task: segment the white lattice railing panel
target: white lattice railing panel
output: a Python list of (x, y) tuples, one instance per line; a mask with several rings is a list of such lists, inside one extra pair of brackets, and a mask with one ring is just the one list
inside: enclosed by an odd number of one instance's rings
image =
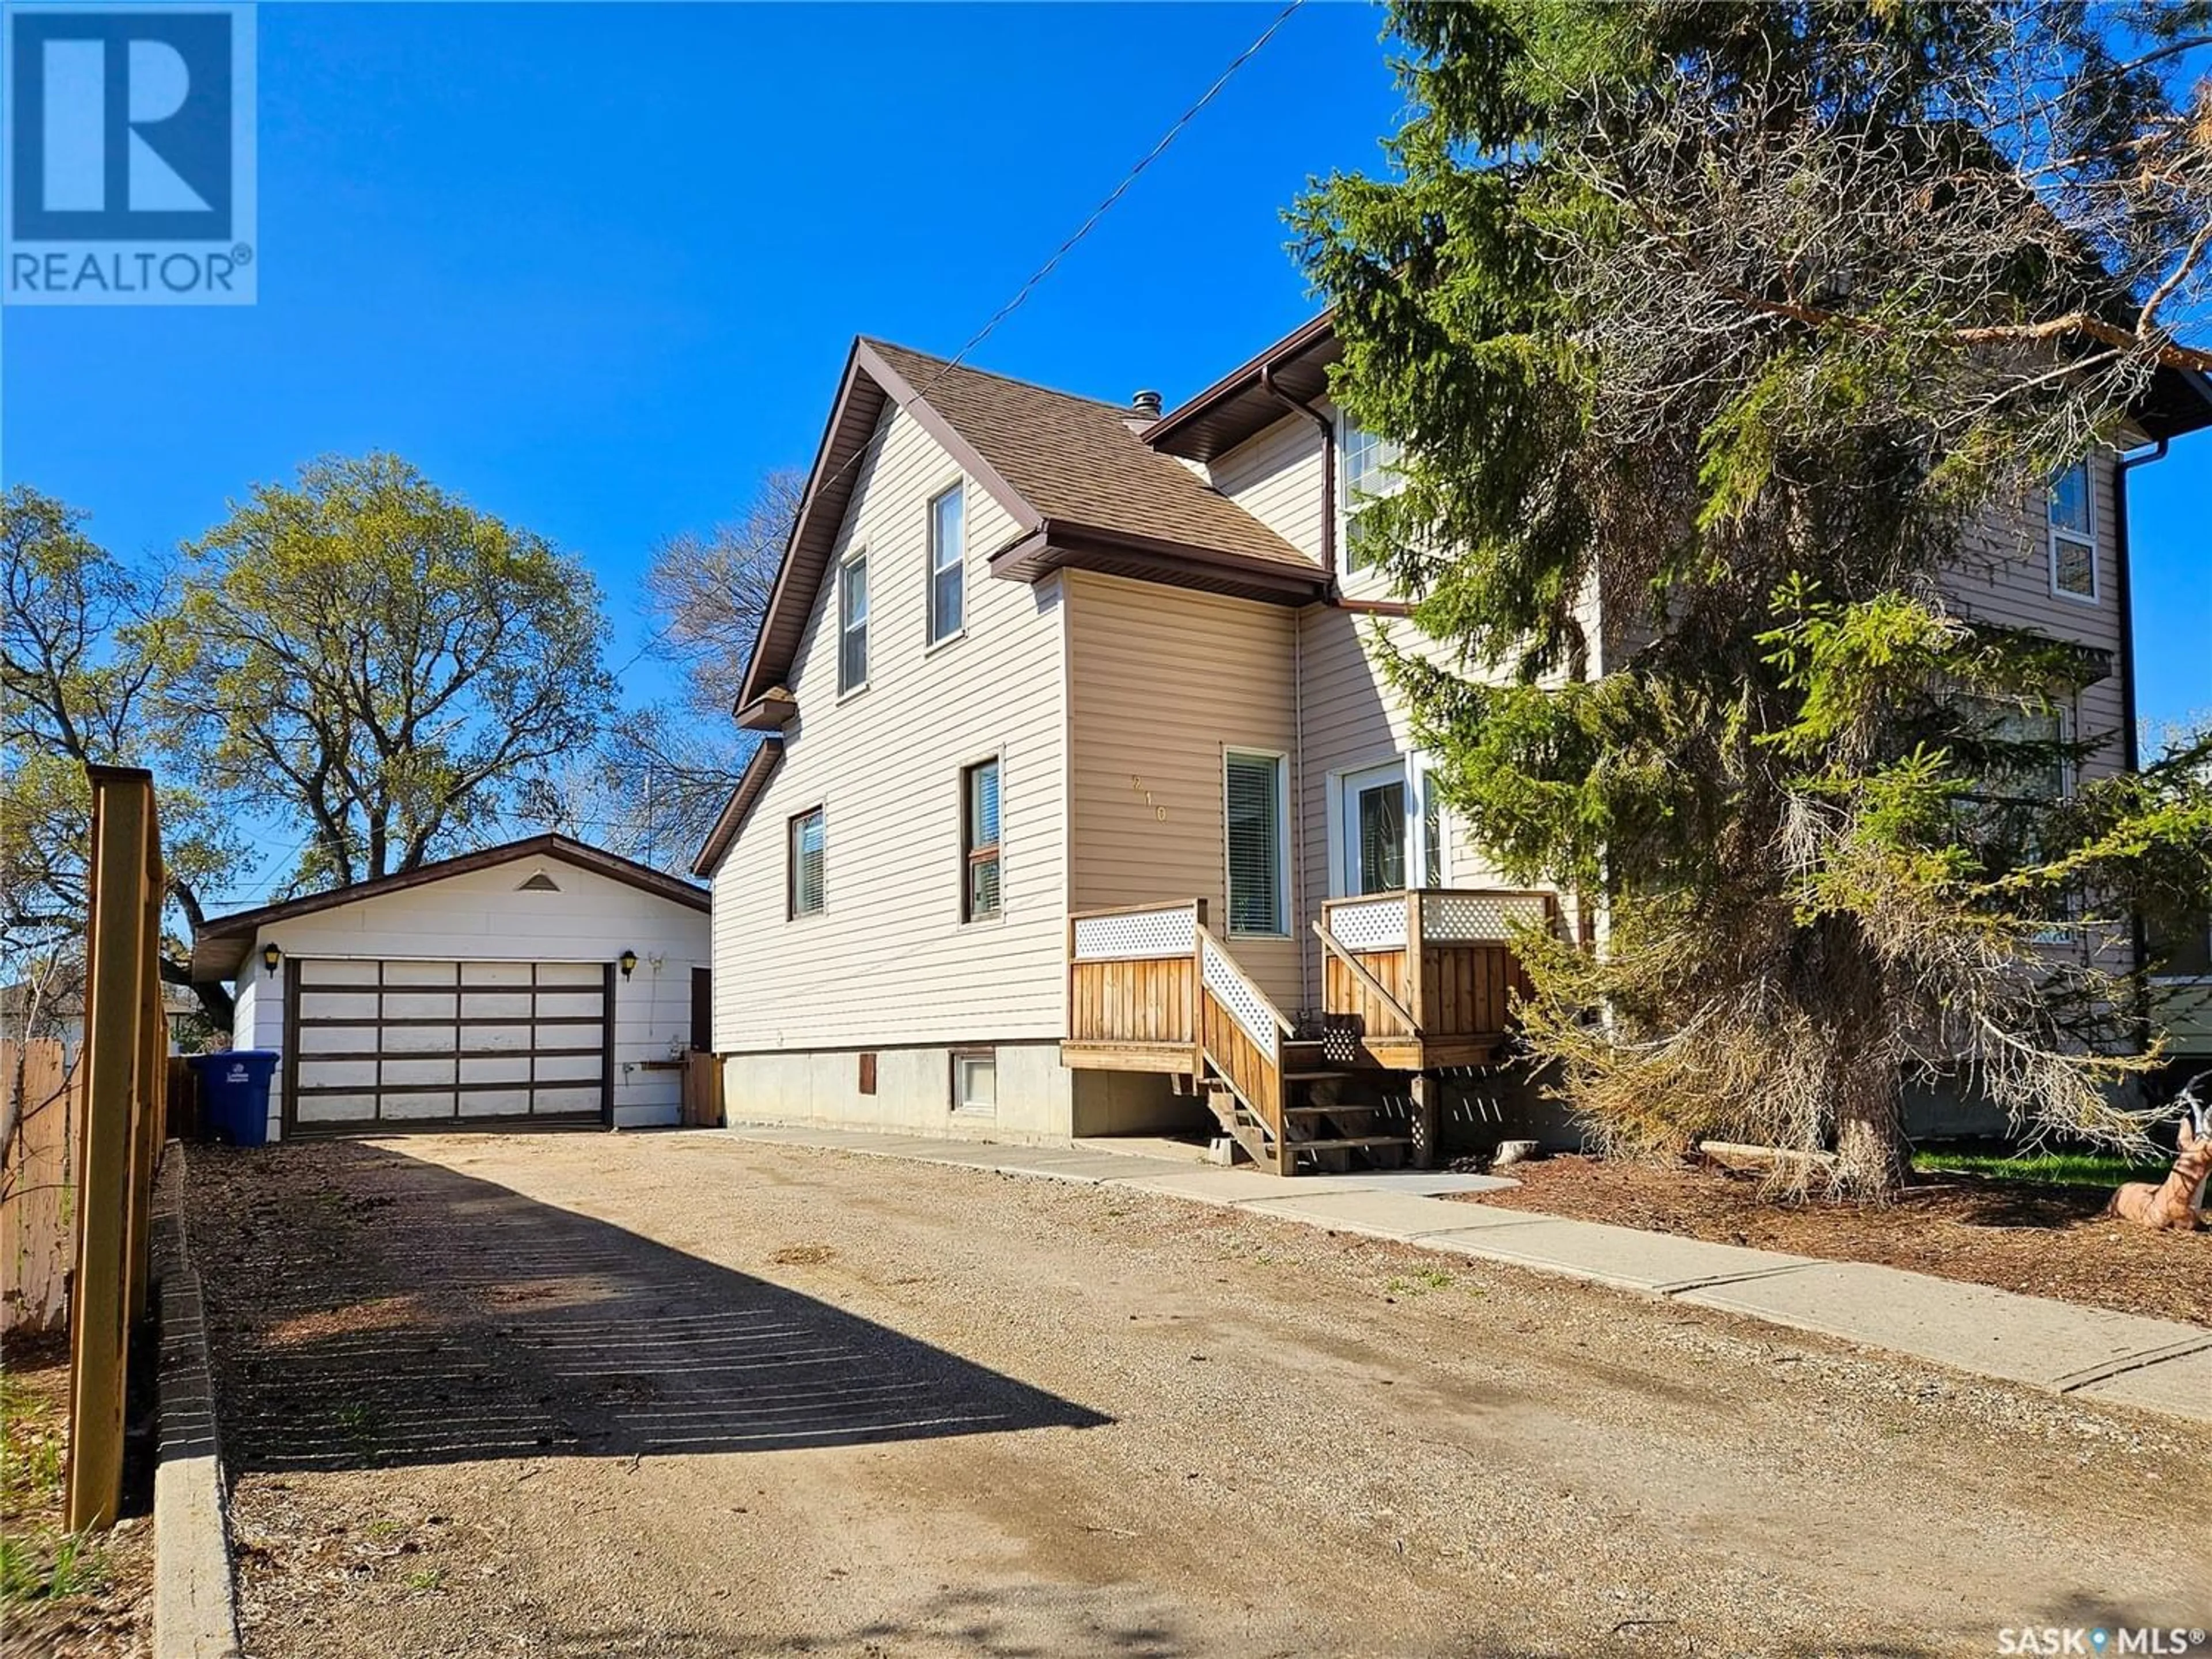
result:
[(1195, 915), (1190, 905), (1174, 908), (1078, 918), (1074, 924), (1074, 957), (1076, 960), (1121, 960), (1188, 956), (1194, 949), (1196, 938)]
[(1404, 949), (1408, 939), (1407, 900), (1401, 895), (1364, 902), (1334, 905), (1328, 912), (1328, 926), (1332, 935), (1347, 950), (1358, 951)]
[(1278, 1059), (1278, 1013), (1264, 994), (1247, 979), (1227, 951), (1209, 939), (1202, 949), (1201, 970), (1205, 988), (1230, 1013), (1247, 1036), (1271, 1061)]
[(1422, 929), (1425, 943), (1510, 942), (1516, 925), (1544, 927), (1550, 915), (1547, 901), (1540, 895), (1442, 892), (1422, 896)]

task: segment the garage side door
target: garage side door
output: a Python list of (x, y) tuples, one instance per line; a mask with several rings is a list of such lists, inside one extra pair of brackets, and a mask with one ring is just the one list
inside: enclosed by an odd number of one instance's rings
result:
[(597, 963), (296, 960), (284, 1108), (289, 1132), (599, 1125), (611, 1099), (611, 969)]

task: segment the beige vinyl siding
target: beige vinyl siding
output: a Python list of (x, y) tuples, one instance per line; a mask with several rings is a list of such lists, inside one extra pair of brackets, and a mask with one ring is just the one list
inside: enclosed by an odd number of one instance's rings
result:
[[(1228, 936), (1223, 755), (1229, 747), (1280, 752), (1287, 760), (1295, 803), (1294, 612), (1290, 609), (1085, 573), (1070, 576), (1066, 600), (1070, 683), (1070, 894), (1075, 910), (1204, 897), (1213, 932)], [(1286, 1015), (1301, 1007), (1300, 950), (1293, 927), (1291, 939), (1237, 938), (1229, 942), (1237, 960)], [(1297, 849), (1295, 821), (1289, 838), (1293, 872)]]
[[(1374, 639), (1380, 629), (1401, 648), (1419, 652), (1441, 650), (1411, 623), (1312, 605), (1297, 614), (1295, 641), (1303, 744), (1295, 782), (1299, 881), (1295, 906), (1309, 1001), (1319, 975), (1309, 935), (1310, 920), (1332, 890), (1334, 856), (1328, 834), (1329, 802), (1337, 775), (1409, 756), (1415, 746), (1409, 712), (1388, 681)], [(1216, 487), (1311, 557), (1321, 556), (1324, 526), (1334, 506), (1326, 498), (1323, 437), (1313, 421), (1288, 416), (1213, 463), (1212, 476)], [(1462, 887), (1500, 884), (1493, 864), (1453, 814), (1445, 813), (1447, 882)]]
[(1323, 495), (1323, 439), (1315, 422), (1300, 416), (1289, 416), (1212, 463), (1211, 480), (1215, 488), (1308, 556), (1318, 560), (1322, 553), (1323, 528), (1329, 513)]
[[(1057, 580), (1036, 586), (989, 578), (987, 556), (1017, 534), (1012, 520), (975, 483), (967, 484), (965, 634), (931, 648), (927, 642), (927, 502), (960, 476), (956, 464), (910, 417), (898, 410), (860, 479), (837, 544), (837, 561), (866, 546), (870, 565), (869, 682), (864, 691), (837, 695), (835, 580), (825, 581), (789, 679), (799, 705), (783, 763), (725, 857), (714, 881), (715, 1048), (725, 1053), (1057, 1038), (1063, 1008), (1065, 723), (1061, 597)], [(993, 756), (1001, 758), (1003, 914), (994, 920), (962, 922), (961, 769)], [(818, 915), (787, 919), (785, 849), (788, 819), (818, 805), (826, 811), (825, 906)]]
[(2077, 736), (2104, 740), (2104, 747), (2080, 768), (2083, 778), (2110, 775), (2125, 764), (2124, 728), (2129, 690), (2122, 680), (2123, 623), (2118, 603), (2117, 473), (2112, 456), (2094, 457), (2090, 466), (2096, 539), (2097, 595), (2094, 602), (2051, 592), (2047, 508), (2042, 492), (2035, 492), (2014, 512), (1995, 511), (1968, 537), (1957, 566), (1944, 582), (1947, 597), (1962, 616), (2028, 630), (2049, 638), (2080, 643), (2106, 653), (2112, 668), (2110, 675), (2082, 689), (2067, 705)]

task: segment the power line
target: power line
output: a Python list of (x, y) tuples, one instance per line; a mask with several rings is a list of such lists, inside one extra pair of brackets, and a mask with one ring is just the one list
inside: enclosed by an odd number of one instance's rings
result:
[[(1290, 0), (1250, 44), (1237, 54), (1150, 149), (1127, 171), (1079, 226), (950, 359), (939, 367), (925, 386), (916, 387), (916, 398), (922, 400), (1022, 306), (1122, 198), (1139, 178), (1218, 96), (1241, 70), (1262, 50), (1307, 0)], [(848, 461), (830, 474), (817, 489), (828, 488), (871, 457), (888, 429), (879, 426)], [(619, 677), (676, 628), (673, 620), (649, 637), (630, 657), (611, 672)]]
[[(1030, 299), (1196, 118), (1308, 1), (1289, 0), (1251, 43), (1243, 49), (1133, 164), (1083, 221), (961, 347), (951, 358), (939, 365), (925, 384), (915, 388), (916, 398), (922, 400)], [(853, 455), (815, 488), (827, 488), (871, 458), (889, 428), (880, 425)], [(647, 637), (629, 657), (608, 672), (612, 678), (621, 677), (678, 626), (673, 618)], [(283, 876), (290, 860), (314, 837), (313, 831), (279, 856), (275, 872), (245, 893), (256, 898), (270, 890)], [(635, 828), (635, 820), (570, 817), (564, 820), (580, 827)], [(544, 814), (524, 817), (508, 810), (494, 809), (496, 816), (510, 823), (544, 822)]]
[(1263, 48), (1306, 0), (1291, 0), (1250, 45), (1242, 51), (1100, 203), (1083, 223), (961, 349), (945, 367), (954, 368), (1022, 305), (1073, 248), (1083, 240), (1145, 172), (1215, 98), (1242, 68)]

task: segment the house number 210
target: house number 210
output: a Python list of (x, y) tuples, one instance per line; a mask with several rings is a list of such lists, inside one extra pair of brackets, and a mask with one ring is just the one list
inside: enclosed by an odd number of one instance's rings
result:
[(1155, 801), (1152, 793), (1146, 787), (1141, 776), (1131, 775), (1131, 790), (1141, 796), (1146, 805), (1152, 809), (1156, 820), (1165, 821), (1169, 816), (1167, 808)]

